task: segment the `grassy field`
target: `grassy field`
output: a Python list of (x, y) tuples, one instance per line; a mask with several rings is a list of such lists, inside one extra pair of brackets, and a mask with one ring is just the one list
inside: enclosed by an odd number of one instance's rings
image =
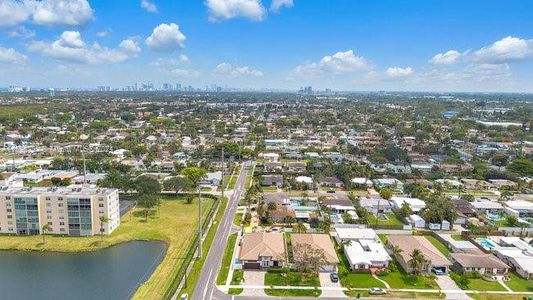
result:
[(425, 238), (429, 240), (431, 244), (437, 248), (440, 252), (446, 256), (447, 256), (450, 254), (450, 250), (442, 243), (434, 237), (432, 236), (426, 235)]
[(187, 287), (181, 290), (179, 294), (187, 293), (190, 297), (194, 290), (197, 281), (199, 277), (204, 263), (208, 253), (217, 231), (218, 227), (226, 209), (227, 203), (227, 199), (223, 198), (217, 211), (213, 223), (204, 239), (202, 251), (202, 258), (195, 260), (191, 269), (188, 275), (188, 282)]
[(57, 103), (55, 104), (35, 104), (13, 105), (4, 105), (0, 106), (0, 119), (9, 119), (14, 120), (27, 117), (32, 116), (36, 114), (44, 114), (48, 112), (55, 112), (68, 106), (65, 104)]
[[(243, 270), (235, 270), (232, 278), (231, 285), (240, 285), (243, 279)], [(243, 290), (242, 288), (231, 288), (230, 290), (229, 288), (228, 294), (232, 295), (236, 295), (240, 294)]]
[(237, 213), (236, 212), (233, 222), (233, 224), (237, 226), (241, 226), (242, 223), (243, 213), (241, 212)]
[(497, 282), (495, 281), (489, 281), (479, 278), (475, 278), (477, 279), (470, 279), (469, 278), (470, 282), (467, 287), (469, 290), (486, 291), (506, 291), (506, 289)]
[(244, 187), (247, 189), (249, 188), (251, 184), (253, 179), (254, 167), (252, 166), (250, 166), (247, 171), (247, 173)]
[[(120, 226), (110, 235), (105, 237), (102, 243), (99, 236), (89, 237), (69, 237), (49, 236), (43, 245), (41, 236), (0, 236), (0, 250), (23, 250), (69, 252), (93, 251), (132, 240), (160, 240), (166, 242), (168, 246), (167, 253), (148, 281), (137, 289), (134, 299), (161, 299), (164, 293), (171, 284), (173, 276), (182, 262), (180, 258), (185, 254), (197, 228), (197, 201), (191, 205), (180, 199), (170, 200), (165, 196), (158, 213), (154, 211), (146, 221), (141, 209), (133, 209), (122, 217)], [(213, 205), (213, 200), (204, 200), (203, 207), (206, 214)]]
[(511, 279), (511, 281), (507, 282), (506, 283), (507, 286), (514, 291), (525, 292), (533, 292), (533, 281), (529, 280), (519, 277), (519, 275), (515, 273), (510, 273), (509, 276)]
[(234, 233), (230, 235), (228, 239), (228, 243), (226, 247), (222, 261), (220, 270), (217, 277), (217, 285), (222, 285), (226, 284), (226, 282), (228, 275), (235, 245), (237, 237), (237, 233)]

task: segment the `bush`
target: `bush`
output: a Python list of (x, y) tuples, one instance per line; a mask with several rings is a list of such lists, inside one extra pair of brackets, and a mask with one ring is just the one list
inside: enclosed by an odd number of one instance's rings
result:
[(377, 276), (385, 276), (389, 274), (391, 272), (387, 269), (380, 269), (382, 270), (378, 270), (376, 273)]

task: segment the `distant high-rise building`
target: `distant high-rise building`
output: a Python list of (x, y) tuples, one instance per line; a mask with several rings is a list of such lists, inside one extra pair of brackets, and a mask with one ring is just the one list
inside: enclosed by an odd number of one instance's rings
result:
[(182, 85), (179, 83), (178, 82), (175, 86), (175, 90), (177, 91), (181, 91), (182, 89)]
[(54, 88), (50, 88), (49, 87), (48, 92), (49, 97), (55, 97), (55, 90)]
[(312, 86), (306, 86), (308, 87), (304, 87), (300, 88), (300, 89), (299, 93), (304, 94), (310, 95), (313, 94), (313, 90)]

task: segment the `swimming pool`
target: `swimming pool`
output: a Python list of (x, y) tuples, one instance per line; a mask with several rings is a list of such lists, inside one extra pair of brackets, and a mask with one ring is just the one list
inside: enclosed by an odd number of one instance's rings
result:
[(485, 238), (477, 238), (476, 241), (478, 243), (484, 248), (487, 250), (489, 250), (493, 249), (496, 245), (491, 241)]
[(500, 221), (504, 219), (502, 216), (494, 214), (488, 213), (487, 214), (487, 218), (492, 221), (495, 222), (496, 222)]

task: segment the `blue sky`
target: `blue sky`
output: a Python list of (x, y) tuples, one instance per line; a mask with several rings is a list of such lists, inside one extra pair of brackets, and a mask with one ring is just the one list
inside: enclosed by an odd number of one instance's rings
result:
[(119, 1), (99, 0), (1, 0), (0, 5), (0, 86), (17, 85), (43, 87), (78, 87), (91, 88), (101, 84), (119, 87), (144, 82), (153, 82), (157, 87), (165, 82), (199, 86), (211, 84), (228, 85), (234, 87), (296, 89), (310, 84), (318, 89), (330, 88), (341, 90), (501, 91), (533, 92), (533, 1), (419, 0), (402, 1), (362, 0), (130, 0)]

